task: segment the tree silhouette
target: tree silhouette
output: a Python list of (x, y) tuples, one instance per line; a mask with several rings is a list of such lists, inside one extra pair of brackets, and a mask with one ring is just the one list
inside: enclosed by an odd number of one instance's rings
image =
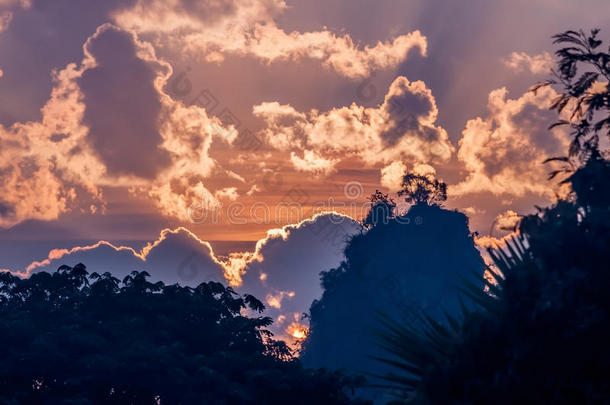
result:
[(362, 222), (363, 228), (369, 229), (380, 223), (387, 224), (391, 218), (393, 218), (395, 214), (396, 204), (392, 198), (378, 190), (369, 197), (371, 207), (367, 215)]
[(400, 196), (405, 196), (405, 201), (409, 203), (419, 205), (417, 204), (437, 205), (442, 206), (447, 198), (447, 187), (446, 183), (440, 181), (425, 175), (411, 173), (407, 173), (403, 178), (402, 183), (402, 187), (398, 194)]
[[(475, 278), (486, 285), (487, 292), (467, 281), (462, 282), (464, 295), (479, 305), (477, 310), (463, 308), (460, 318), (448, 313), (442, 323), (423, 312), (417, 315), (419, 322), (398, 322), (390, 317), (383, 318), (378, 343), (388, 353), (381, 361), (392, 366), (395, 372), (386, 376), (387, 385), (401, 398), (396, 403), (436, 405), (453, 404), (597, 404), (610, 403), (610, 386), (606, 376), (610, 374), (610, 299), (608, 294), (610, 253), (610, 163), (598, 149), (596, 132), (607, 126), (609, 115), (592, 124), (596, 112), (607, 111), (607, 95), (599, 96), (589, 94), (594, 81), (603, 76), (607, 79), (608, 55), (593, 52), (602, 43), (595, 38), (598, 31), (594, 29), (590, 36), (571, 31), (555, 36), (556, 42), (574, 45), (560, 50), (559, 79), (564, 87), (564, 94), (552, 105), (558, 112), (575, 101), (576, 115), (583, 119), (576, 126), (567, 161), (575, 157), (578, 164), (566, 180), (572, 191), (567, 198), (522, 219), (516, 236), (502, 248), (488, 250), (495, 266), (489, 269), (489, 279)], [(582, 62), (597, 67), (599, 75), (585, 73), (576, 80), (577, 64)]]
[[(368, 230), (352, 237), (344, 250), (345, 260), (337, 267), (321, 273), (322, 297), (313, 302), (310, 308), (310, 331), (303, 344), (301, 359), (306, 366), (344, 369), (356, 373), (366, 373), (367, 379), (372, 385), (376, 380), (374, 375), (382, 375), (390, 371), (389, 367), (374, 360), (372, 356), (384, 355), (374, 344), (378, 312), (382, 311), (397, 317), (407, 318), (412, 313), (424, 309), (435, 318), (443, 317), (443, 308), (452, 313), (458, 312), (460, 308), (456, 284), (473, 271), (483, 272), (483, 263), (469, 230), (467, 217), (461, 213), (443, 209), (437, 205), (417, 204), (411, 206), (406, 214), (396, 215), (389, 221), (375, 221), (374, 207), (380, 207), (383, 215), (389, 213), (385, 209), (387, 205), (394, 206), (387, 195), (377, 192), (371, 197), (372, 205)], [(385, 393), (369, 388), (359, 391), (360, 396), (380, 401), (387, 400)]]
[(338, 372), (304, 369), (284, 342), (275, 340), (266, 328), (272, 323), (270, 318), (258, 315), (265, 306), (252, 295), (238, 296), (232, 289), (215, 282), (203, 283), (194, 288), (148, 282), (147, 272), (132, 272), (122, 282), (107, 272), (89, 274), (84, 265), (63, 266), (53, 273), (39, 272), (24, 280), (5, 272), (0, 274), (0, 404), (310, 404), (315, 403), (354, 404), (363, 402), (350, 399), (347, 392), (356, 381)]
[[(550, 107), (557, 112), (561, 118), (549, 128), (559, 126), (571, 126), (572, 141), (570, 145), (567, 157), (559, 157), (548, 159), (552, 161), (568, 162), (573, 158), (580, 164), (584, 163), (592, 153), (598, 150), (600, 131), (606, 130), (606, 134), (610, 137), (610, 89), (608, 85), (610, 81), (610, 54), (601, 50), (602, 41), (598, 39), (599, 29), (593, 29), (588, 35), (583, 31), (574, 31), (570, 30), (553, 36), (555, 44), (561, 44), (565, 46), (556, 51), (555, 55), (559, 58), (558, 69), (553, 70), (554, 78), (535, 85), (531, 89), (535, 92), (542, 87), (557, 85), (561, 86), (561, 91)], [(552, 173), (553, 177), (561, 172), (570, 171), (570, 166)], [(560, 116), (565, 111), (569, 114), (565, 119)]]
[[(476, 311), (462, 310), (461, 318), (447, 314), (444, 324), (422, 312), (418, 315), (421, 322), (397, 322), (390, 318), (383, 319), (384, 331), (380, 333), (379, 343), (391, 356), (383, 356), (382, 361), (394, 366), (394, 372), (386, 377), (388, 384), (410, 404), (540, 404), (593, 404), (610, 403), (610, 388), (605, 377), (610, 370), (610, 302), (607, 292), (610, 276), (607, 265), (610, 261), (610, 201), (607, 191), (593, 200), (589, 197), (592, 189), (573, 187), (577, 190), (585, 189), (585, 195), (576, 190), (574, 198), (541, 210), (538, 214), (525, 217), (519, 227), (519, 236), (509, 242), (504, 249), (489, 250), (496, 267), (489, 272), (494, 281), (484, 280), (488, 292), (464, 282), (464, 293), (481, 307)], [(606, 186), (610, 180), (610, 162), (590, 160), (585, 167), (577, 170), (573, 177), (583, 181), (595, 170), (594, 178), (604, 178)]]

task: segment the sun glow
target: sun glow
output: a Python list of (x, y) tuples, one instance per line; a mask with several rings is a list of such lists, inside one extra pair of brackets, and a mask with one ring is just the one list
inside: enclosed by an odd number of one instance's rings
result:
[(307, 326), (304, 325), (297, 322), (293, 322), (287, 327), (286, 332), (288, 333), (294, 338), (298, 340), (302, 340), (305, 339), (309, 331), (307, 327)]

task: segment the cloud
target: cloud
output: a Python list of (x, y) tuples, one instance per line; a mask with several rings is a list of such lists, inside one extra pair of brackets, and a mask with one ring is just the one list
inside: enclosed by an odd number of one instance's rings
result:
[(300, 318), (298, 317), (294, 317), (298, 319), (296, 319), (285, 328), (284, 332), (286, 333), (295, 340), (298, 341), (305, 339), (309, 331), (309, 327), (306, 324), (299, 322)]
[(157, 57), (150, 44), (140, 41), (135, 34), (105, 23), (83, 45), (84, 56), (80, 64), (71, 63), (54, 74), (54, 85), (51, 96), (43, 108), (41, 121), (14, 124), (7, 128), (0, 125), (0, 226), (8, 227), (27, 219), (53, 220), (78, 205), (94, 211), (104, 207), (103, 186), (128, 187), (132, 194), (150, 198), (163, 214), (188, 221), (189, 207), (196, 203), (214, 206), (219, 203), (204, 185), (217, 163), (208, 155), (214, 137), (222, 138), (214, 128), (226, 129), (217, 118), (208, 116), (205, 109), (194, 106), (187, 107), (171, 98), (161, 90), (172, 72), (171, 66)]
[(298, 156), (295, 152), (291, 152), (290, 159), (293, 165), (296, 170), (316, 174), (328, 175), (334, 171), (334, 166), (340, 159), (326, 159), (318, 155), (314, 151), (308, 150), (304, 150), (303, 157)]
[(74, 81), (81, 74), (74, 64), (70, 64), (63, 70), (53, 74), (55, 85), (49, 100), (42, 109), (42, 120), (37, 122), (17, 123), (9, 127), (0, 126), (0, 227), (9, 227), (27, 219), (53, 220), (78, 205), (102, 204), (102, 192), (97, 183), (105, 171), (104, 165), (92, 155), (91, 151), (84, 140), (88, 129), (81, 124), (84, 106), (80, 100), (80, 92)]
[(528, 71), (533, 74), (550, 74), (554, 64), (553, 58), (550, 53), (546, 52), (532, 56), (524, 52), (512, 52), (509, 58), (505, 59), (504, 62), (510, 68), (518, 72), (523, 71)]
[(396, 192), (400, 190), (402, 186), (402, 182), (403, 178), (407, 171), (407, 167), (404, 163), (400, 161), (396, 161), (386, 166), (381, 169), (381, 178), (380, 182), (382, 186), (388, 189), (393, 192)]
[(220, 190), (216, 191), (215, 196), (218, 200), (227, 199), (225, 200), (233, 201), (237, 200), (239, 197), (239, 195), (236, 187), (228, 187)]
[(303, 221), (299, 227), (289, 226), (289, 233), (284, 237), (268, 238), (258, 251), (263, 260), (253, 260), (249, 262), (244, 273), (242, 290), (259, 297), (264, 297), (267, 302), (271, 301), (273, 305), (269, 305), (268, 312), (277, 322), (276, 328), (281, 332), (281, 336), (286, 338), (293, 334), (288, 329), (291, 322), (307, 323), (301, 320), (301, 315), (308, 311), (313, 300), (320, 298), (322, 293), (319, 272), (337, 267), (344, 258), (343, 250), (349, 237), (360, 231), (360, 225), (349, 217), (332, 214), (322, 214), (311, 220)]
[[(444, 129), (436, 124), (438, 113), (432, 92), (421, 81), (411, 82), (404, 77), (398, 77), (391, 85), (382, 104), (375, 108), (367, 108), (353, 104), (349, 107), (335, 108), (323, 113), (313, 109), (308, 113), (300, 112), (290, 105), (282, 105), (277, 102), (265, 102), (253, 107), (254, 115), (264, 120), (267, 126), (261, 133), (270, 145), (280, 150), (301, 151), (309, 151), (312, 161), (315, 156), (330, 160), (339, 160), (351, 157), (356, 157), (368, 165), (391, 162), (402, 159), (420, 161), (447, 161), (452, 154), (453, 148)], [(302, 160), (291, 159), (294, 165), (301, 169)]]
[(161, 95), (155, 84), (156, 79), (167, 75), (172, 70), (167, 64), (157, 60), (151, 47), (138, 41), (135, 34), (110, 25), (102, 25), (87, 41), (84, 46), (85, 58), (85, 68), (77, 83), (83, 95), (83, 101), (86, 106), (83, 121), (89, 128), (87, 139), (108, 170), (108, 174), (113, 176), (128, 175), (149, 179), (155, 178), (158, 172), (169, 165), (170, 159), (168, 151), (162, 148), (163, 140), (158, 123), (162, 109)]
[(267, 63), (278, 61), (293, 61), (305, 58), (318, 60), (325, 66), (346, 77), (354, 79), (368, 76), (375, 70), (392, 68), (404, 61), (410, 50), (416, 48), (425, 56), (427, 47), (426, 38), (418, 31), (398, 36), (391, 41), (379, 42), (373, 46), (360, 46), (348, 35), (338, 36), (327, 30), (307, 32), (287, 32), (276, 26), (275, 19), (288, 7), (283, 0), (269, 0), (263, 1), (241, 0), (205, 2), (199, 5), (191, 1), (144, 1), (140, 0), (134, 7), (120, 10), (113, 16), (117, 24), (141, 33), (152, 33), (164, 36), (172, 46), (178, 46), (185, 52), (200, 56), (209, 62), (221, 62), (227, 54), (243, 56), (253, 56)]
[[(150, 197), (162, 214), (183, 220), (189, 220), (189, 209), (198, 204), (205, 207), (216, 207), (219, 202), (204, 184), (217, 164), (208, 154), (214, 137), (221, 137), (215, 129), (226, 130), (217, 118), (209, 117), (204, 109), (197, 106), (186, 106), (167, 95), (162, 90), (172, 72), (171, 66), (157, 57), (150, 44), (140, 41), (134, 33), (105, 24), (88, 40), (84, 48), (87, 57), (83, 63), (87, 67), (79, 84), (85, 89), (85, 102), (91, 113), (84, 120), (90, 125), (90, 135), (95, 150), (105, 162), (110, 176), (119, 177), (119, 184), (130, 185), (132, 194)], [(113, 116), (112, 128), (107, 128), (106, 121), (109, 113)], [(106, 76), (111, 76), (110, 83), (105, 83)], [(107, 88), (112, 88), (110, 94), (106, 94)], [(108, 136), (109, 131), (115, 134)]]
[(265, 297), (265, 302), (269, 307), (277, 309), (281, 309), (282, 303), (283, 298), (292, 298), (296, 295), (294, 291), (279, 291), (274, 293), (268, 293)]
[(262, 190), (258, 187), (259, 186), (255, 184), (251, 186), (251, 187), (246, 193), (247, 196), (251, 196), (256, 193), (261, 191)]
[(520, 221), (522, 217), (516, 213), (516, 212), (512, 210), (508, 210), (504, 212), (497, 215), (494, 224), (495, 228), (505, 231), (513, 231)]
[(349, 35), (339, 37), (327, 30), (315, 32), (302, 33), (296, 32), (287, 33), (273, 24), (267, 24), (254, 26), (252, 37), (245, 40), (237, 39), (231, 44), (219, 44), (220, 51), (255, 56), (269, 63), (279, 60), (295, 60), (306, 58), (321, 60), (323, 66), (327, 67), (346, 77), (353, 79), (368, 77), (373, 71), (395, 67), (404, 60), (411, 49), (418, 48), (421, 55), (425, 56), (427, 44), (425, 37), (418, 31), (396, 37), (393, 41), (379, 42), (374, 46), (358, 47)]
[(479, 214), (483, 214), (487, 211), (486, 210), (477, 208), (472, 206), (467, 207), (460, 209), (469, 216), (471, 216)]
[(424, 176), (433, 179), (436, 177), (436, 169), (430, 165), (423, 163), (416, 163), (413, 167), (412, 172), (417, 175)]
[(291, 322), (299, 320), (302, 313), (307, 311), (312, 301), (320, 296), (319, 271), (338, 266), (343, 258), (343, 249), (348, 238), (359, 230), (359, 224), (348, 217), (334, 213), (321, 213), (310, 219), (268, 231), (265, 237), (257, 241), (253, 251), (231, 253), (226, 256), (217, 256), (209, 242), (201, 239), (186, 228), (164, 229), (155, 240), (138, 250), (128, 246), (118, 246), (106, 241), (65, 249), (53, 249), (41, 260), (32, 262), (21, 270), (11, 270), (15, 275), (26, 276), (39, 271), (55, 271), (61, 264), (74, 265), (80, 262), (84, 263), (90, 272), (111, 272), (117, 277), (122, 277), (135, 270), (150, 272), (152, 280), (193, 286), (205, 281), (213, 280), (228, 283), (243, 293), (250, 293), (263, 300), (267, 306), (267, 313), (277, 319), (281, 316), (290, 323), (278, 322), (274, 330), (282, 335)]
[[(380, 172), (381, 174), (381, 178), (380, 182), (382, 186), (386, 187), (389, 191), (396, 192), (402, 189), (402, 184), (403, 178), (408, 171), (408, 167), (403, 162), (397, 161), (390, 164), (382, 168)], [(436, 170), (430, 165), (423, 163), (415, 163), (410, 171), (412, 173), (418, 175), (425, 176), (433, 180), (436, 176)]]
[[(256, 263), (262, 263), (268, 254), (273, 257), (275, 249), (290, 240), (290, 251), (304, 248), (299, 243), (304, 240), (309, 240), (313, 250), (326, 246), (326, 250), (341, 250), (349, 234), (354, 233), (359, 224), (347, 216), (332, 212), (322, 212), (300, 222), (270, 229), (266, 232), (266, 236), (258, 240), (253, 251), (245, 252), (234, 252), (222, 258), (216, 257), (209, 242), (202, 240), (189, 230), (183, 227), (162, 230), (156, 240), (148, 243), (140, 251), (128, 246), (117, 246), (104, 240), (90, 245), (78, 246), (68, 249), (52, 249), (44, 259), (32, 262), (21, 270), (9, 270), (15, 274), (21, 276), (28, 276), (35, 271), (53, 271), (62, 264), (77, 264), (79, 259), (96, 271), (104, 267), (110, 268), (108, 260), (114, 263), (112, 254), (106, 255), (109, 249), (119, 252), (128, 252), (129, 256), (138, 259), (140, 264), (155, 278), (167, 282), (175, 282), (173, 277), (167, 278), (168, 272), (162, 268), (168, 263), (158, 266), (155, 261), (149, 262), (149, 256), (154, 252), (153, 258), (180, 257), (185, 256), (184, 252), (194, 250), (209, 258), (222, 272), (226, 282), (234, 286), (240, 286), (244, 283), (242, 277), (251, 270), (257, 274), (255, 279), (261, 281), (258, 275), (260, 268)], [(267, 260), (265, 274), (272, 280), (273, 273)], [(118, 268), (128, 272), (130, 266), (117, 263)], [(95, 254), (98, 248), (104, 248), (104, 254)], [(90, 256), (82, 258), (82, 252), (91, 252)]]
[(196, 284), (203, 281), (213, 280), (226, 282), (222, 263), (213, 254), (211, 245), (207, 242), (201, 240), (188, 230), (184, 228), (178, 228), (173, 230), (164, 229), (156, 240), (149, 243), (139, 251), (127, 246), (118, 246), (106, 241), (100, 241), (91, 245), (79, 246), (68, 249), (54, 249), (50, 251), (45, 259), (33, 262), (22, 271), (15, 274), (23, 276), (39, 271), (53, 271), (62, 264), (74, 265), (81, 262), (86, 264), (90, 272), (97, 272), (110, 271), (117, 277), (124, 276), (135, 270), (141, 271), (145, 270), (149, 272), (155, 280), (162, 280), (167, 283)]
[(459, 143), (458, 158), (468, 172), (465, 180), (449, 188), (450, 195), (459, 196), (466, 194), (488, 192), (497, 195), (521, 197), (528, 193), (551, 198), (555, 195), (553, 184), (547, 180), (547, 175), (542, 162), (549, 157), (561, 155), (567, 150), (568, 136), (561, 130), (548, 131), (548, 125), (555, 121), (555, 116), (547, 109), (556, 94), (551, 88), (545, 88), (537, 93), (527, 92), (517, 99), (507, 99), (506, 87), (492, 91), (489, 96), (488, 115), (484, 118), (478, 117), (468, 121)]

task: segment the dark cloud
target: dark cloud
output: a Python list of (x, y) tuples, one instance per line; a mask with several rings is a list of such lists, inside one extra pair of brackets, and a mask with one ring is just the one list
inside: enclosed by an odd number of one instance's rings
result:
[(75, 62), (81, 59), (83, 44), (89, 36), (93, 34), (98, 26), (111, 20), (111, 14), (120, 7), (127, 7), (133, 4), (136, 0), (56, 0), (52, 1), (42, 0), (29, 0), (30, 7), (23, 8), (18, 0), (6, 5), (0, 4), (0, 13), (4, 10), (13, 14), (10, 26), (0, 34), (0, 67), (4, 72), (4, 80), (0, 80), (0, 94), (10, 94), (10, 103), (5, 103), (3, 98), (0, 108), (0, 124), (9, 125), (15, 122), (22, 122), (40, 119), (40, 109), (48, 99), (53, 84), (50, 71), (63, 68), (68, 62)]
[[(268, 314), (277, 318), (280, 314), (289, 317), (308, 311), (311, 302), (321, 295), (319, 272), (338, 266), (343, 257), (343, 249), (349, 237), (359, 231), (358, 223), (344, 216), (322, 215), (314, 220), (289, 228), (285, 238), (279, 236), (269, 237), (258, 253), (262, 261), (252, 261), (246, 268), (238, 292), (253, 294), (262, 300), (268, 308)], [(223, 273), (223, 267), (215, 260), (214, 255), (220, 256), (218, 252), (213, 253), (209, 245), (186, 230), (166, 231), (153, 243), (154, 247), (141, 250), (132, 244), (122, 245), (100, 242), (68, 246), (68, 241), (57, 241), (53, 247), (50, 241), (39, 242), (37, 252), (50, 246), (57, 250), (48, 252), (48, 258), (31, 271), (55, 271), (62, 263), (72, 266), (78, 263), (84, 263), (90, 272), (111, 272), (117, 277), (124, 277), (132, 271), (148, 271), (154, 281), (161, 280), (167, 284), (176, 283), (194, 286), (202, 282), (213, 280), (227, 283)], [(28, 229), (50, 226), (43, 223), (23, 224), (17, 227)], [(275, 325), (276, 332), (282, 332), (288, 324)], [(275, 298), (281, 307), (277, 308), (268, 303)], [(11, 263), (20, 262), (16, 258), (12, 258)], [(30, 246), (37, 246), (35, 242), (30, 242)], [(0, 237), (4, 234), (11, 236), (6, 230)], [(56, 232), (61, 229), (55, 225)], [(0, 268), (9, 265), (3, 263)], [(27, 265), (20, 269), (26, 270)]]
[(77, 248), (71, 253), (69, 247), (62, 256), (49, 254), (53, 258), (33, 271), (53, 271), (63, 263), (72, 266), (78, 263), (84, 263), (90, 272), (102, 272), (109, 271), (118, 277), (123, 277), (133, 271), (147, 271), (155, 281), (161, 280), (168, 284), (177, 283), (184, 285), (196, 285), (202, 282), (211, 280), (225, 282), (222, 267), (211, 258), (211, 253), (207, 246), (203, 244), (186, 231), (179, 231), (175, 233), (168, 232), (162, 240), (146, 254), (138, 249), (114, 245), (107, 242), (99, 242)]
[(205, 21), (210, 19), (217, 18), (224, 15), (234, 14), (237, 11), (236, 2), (234, 1), (204, 0), (183, 0), (178, 4), (185, 14), (188, 14)]
[(87, 44), (86, 49), (95, 59), (98, 65), (85, 71), (79, 81), (86, 107), (84, 121), (90, 129), (88, 138), (95, 150), (107, 167), (110, 175), (134, 175), (145, 178), (153, 178), (157, 172), (169, 163), (169, 155), (158, 147), (163, 143), (158, 127), (158, 122), (162, 107), (154, 81), (158, 75), (164, 71), (164, 66), (152, 61), (142, 60), (137, 54), (138, 50), (132, 34), (112, 27), (107, 27), (98, 32)]
[[(343, 257), (343, 250), (349, 237), (357, 232), (360, 228), (357, 222), (345, 217), (329, 216), (321, 216), (314, 222), (303, 225), (298, 229), (292, 231), (287, 239), (278, 238), (272, 239), (262, 248), (261, 253), (264, 258), (263, 262), (253, 262), (248, 266), (242, 289), (264, 300), (268, 294), (278, 298), (283, 291), (285, 296), (281, 300), (281, 308), (268, 308), (274, 316), (307, 312), (313, 300), (321, 297), (320, 272), (338, 266)], [(286, 294), (291, 292), (295, 293), (292, 298)]]
[(532, 103), (528, 103), (519, 112), (512, 117), (515, 126), (524, 130), (532, 134), (532, 142), (538, 147), (542, 147), (551, 153), (560, 153), (564, 152), (562, 143), (548, 131), (548, 127), (557, 120), (557, 116), (555, 112), (548, 109), (542, 108)]
[(388, 112), (389, 120), (392, 124), (389, 130), (383, 132), (380, 136), (388, 146), (394, 146), (401, 138), (407, 134), (417, 133), (421, 137), (430, 141), (438, 140), (439, 136), (438, 131), (434, 128), (430, 128), (420, 122), (432, 113), (435, 114), (435, 110), (434, 101), (429, 94), (422, 92), (414, 92), (403, 82), (399, 82), (399, 85), (393, 87), (386, 98), (384, 109)]

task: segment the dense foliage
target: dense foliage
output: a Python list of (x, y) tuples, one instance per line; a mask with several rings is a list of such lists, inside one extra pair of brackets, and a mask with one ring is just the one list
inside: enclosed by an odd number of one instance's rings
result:
[(401, 189), (398, 193), (399, 196), (405, 196), (405, 202), (417, 205), (419, 204), (436, 205), (441, 206), (447, 199), (447, 184), (441, 181), (436, 179), (430, 175), (426, 175), (414, 173), (408, 173), (403, 176)]
[(598, 39), (599, 29), (594, 29), (588, 34), (583, 31), (575, 31), (569, 30), (554, 36), (554, 43), (563, 46), (554, 53), (558, 58), (558, 69), (553, 70), (554, 78), (538, 84), (533, 87), (533, 91), (545, 86), (558, 85), (562, 88), (560, 93), (551, 105), (551, 109), (556, 111), (561, 118), (550, 127), (567, 126), (571, 128), (572, 141), (569, 148), (568, 158), (575, 158), (581, 163), (587, 160), (591, 151), (598, 149), (599, 141), (599, 132), (605, 131), (610, 137), (610, 93), (607, 85), (610, 80), (610, 47), (606, 53), (603, 48), (603, 41)]
[[(610, 314), (610, 297), (607, 292), (610, 279), (610, 199), (590, 201), (589, 196), (608, 196), (607, 185), (610, 180), (610, 162), (598, 157), (592, 159), (571, 177), (575, 189), (582, 187), (587, 191), (582, 197), (577, 192), (573, 200), (560, 202), (522, 220), (518, 236), (503, 250), (490, 250), (498, 271), (493, 282), (487, 282), (489, 294), (471, 286), (464, 289), (465, 293), (481, 305), (481, 310), (473, 312), (463, 311), (464, 322), (450, 316), (445, 324), (439, 324), (423, 313), (425, 327), (418, 327), (408, 322), (398, 324), (385, 320), (387, 331), (381, 335), (380, 344), (396, 357), (388, 360), (396, 369), (387, 379), (398, 392), (416, 404), (595, 404), (610, 403)], [(594, 172), (605, 182), (596, 184), (588, 181), (589, 172)], [(589, 187), (579, 186), (579, 181), (586, 181)]]
[[(407, 317), (410, 313), (425, 310), (437, 317), (441, 317), (443, 307), (452, 312), (459, 311), (458, 292), (457, 287), (461, 278), (475, 272), (482, 274), (483, 264), (469, 231), (467, 217), (461, 213), (422, 203), (412, 206), (406, 214), (386, 218), (387, 214), (392, 212), (392, 202), (387, 196), (376, 193), (372, 198), (371, 212), (367, 218), (383, 218), (383, 221), (369, 221), (368, 230), (353, 237), (345, 248), (345, 261), (338, 267), (321, 273), (323, 295), (310, 306), (310, 332), (303, 346), (302, 359), (307, 366), (335, 368), (345, 368), (351, 372), (359, 372), (367, 375), (369, 383), (375, 383), (375, 378), (369, 374), (383, 374), (390, 369), (370, 357), (383, 355), (374, 343), (379, 310), (397, 317)], [(360, 394), (372, 397), (385, 394), (370, 391)], [(375, 215), (375, 210), (382, 211)]]
[(233, 290), (215, 282), (203, 283), (194, 288), (148, 282), (146, 272), (134, 272), (121, 282), (110, 274), (88, 274), (83, 264), (72, 268), (65, 266), (51, 274), (42, 271), (24, 280), (4, 272), (0, 276), (0, 404), (309, 404), (318, 403), (341, 404), (358, 403), (349, 399), (346, 391), (354, 381), (337, 372), (306, 370), (294, 359), (284, 343), (274, 340), (265, 328), (272, 323), (268, 317), (245, 315), (263, 311), (263, 304), (251, 295), (237, 296)]
[(395, 217), (396, 204), (392, 198), (378, 190), (368, 198), (371, 206), (367, 216), (362, 221), (362, 226), (366, 229), (370, 229), (378, 224), (386, 224)]
[[(480, 291), (476, 286), (464, 283), (463, 293), (480, 305), (477, 311), (462, 310), (461, 318), (449, 315), (442, 324), (423, 312), (419, 315), (420, 323), (384, 321), (386, 329), (379, 337), (379, 343), (391, 356), (384, 361), (394, 367), (394, 373), (387, 376), (388, 383), (403, 400), (395, 401), (417, 404), (610, 404), (610, 296), (607, 291), (610, 279), (610, 162), (601, 150), (598, 133), (609, 127), (610, 115), (599, 117), (603, 113), (609, 113), (608, 67), (610, 55), (597, 50), (602, 43), (597, 39), (598, 29), (589, 34), (570, 31), (555, 36), (556, 42), (569, 45), (558, 51), (559, 65), (558, 80), (546, 83), (563, 85), (563, 92), (551, 107), (561, 113), (566, 108), (572, 108), (570, 119), (558, 123), (572, 126), (573, 141), (567, 157), (554, 159), (571, 164), (564, 182), (573, 190), (567, 198), (522, 219), (516, 236), (502, 248), (489, 251), (495, 265), (491, 272), (493, 281), (486, 281), (487, 291)], [(586, 71), (578, 77), (578, 68), (584, 66)]]

